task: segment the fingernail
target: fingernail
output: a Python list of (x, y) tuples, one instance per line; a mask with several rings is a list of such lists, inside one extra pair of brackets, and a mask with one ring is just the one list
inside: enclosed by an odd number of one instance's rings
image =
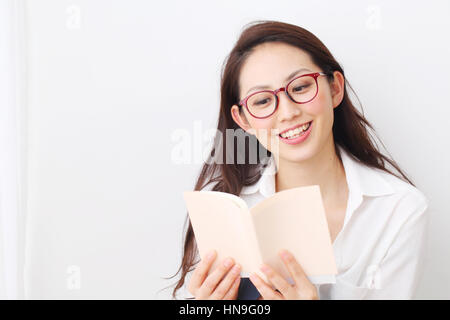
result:
[(240, 269), (240, 264), (239, 266), (238, 264), (234, 266), (232, 270), (233, 275), (234, 274), (238, 274), (239, 273), (241, 268)]
[(224, 266), (226, 267), (230, 267), (231, 266), (233, 262), (231, 258), (227, 258), (224, 262)]
[(268, 266), (264, 265), (262, 265), (260, 269), (265, 273), (266, 273), (270, 271), (270, 268)]
[(284, 250), (280, 252), (280, 256), (281, 254), (282, 258), (287, 259), (291, 258), (290, 257), (289, 251), (288, 253), (286, 250)]
[(210, 260), (214, 257), (215, 253), (215, 250), (212, 250), (208, 252), (206, 256), (207, 261), (208, 260)]

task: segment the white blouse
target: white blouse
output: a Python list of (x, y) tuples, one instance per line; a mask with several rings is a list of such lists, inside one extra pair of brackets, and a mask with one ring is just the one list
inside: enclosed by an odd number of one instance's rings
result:
[[(404, 181), (384, 171), (366, 166), (354, 159), (339, 146), (349, 192), (343, 227), (332, 244), (338, 272), (335, 278), (337, 283), (316, 285), (320, 299), (412, 299), (423, 269), (424, 256), (427, 238), (428, 220), (427, 208), (428, 200), (421, 191)], [(275, 162), (272, 157), (258, 182), (251, 186), (243, 187), (240, 196), (251, 207), (275, 193)], [(184, 285), (183, 291), (185, 297), (190, 296)], [(202, 190), (211, 190), (213, 184), (209, 184)], [(190, 277), (189, 272), (186, 283)]]
[[(343, 227), (332, 244), (337, 267), (336, 283), (316, 285), (320, 299), (412, 299), (423, 269), (424, 251), (426, 246), (428, 217), (426, 210), (429, 202), (422, 192), (408, 183), (384, 171), (366, 166), (354, 159), (343, 149), (339, 147), (349, 189), (349, 193)], [(242, 189), (240, 196), (250, 207), (275, 193), (275, 163), (272, 157), (258, 182), (251, 186), (247, 186)]]

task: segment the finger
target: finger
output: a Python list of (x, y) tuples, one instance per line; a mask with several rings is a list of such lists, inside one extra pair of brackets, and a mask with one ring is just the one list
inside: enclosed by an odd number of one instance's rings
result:
[(311, 283), (306, 274), (301, 266), (296, 260), (294, 256), (287, 250), (280, 251), (280, 255), (290, 274), (295, 283), (296, 290), (302, 299), (317, 299), (318, 297), (317, 290), (315, 286)]
[(265, 274), (270, 282), (279, 290), (284, 297), (292, 297), (294, 296), (296, 292), (292, 285), (285, 280), (280, 274), (267, 265), (264, 264), (261, 268), (261, 269)]
[(214, 271), (207, 276), (205, 280), (197, 291), (198, 295), (202, 297), (209, 297), (213, 291), (214, 291), (218, 284), (224, 276), (234, 264), (233, 258), (225, 258)]
[(297, 287), (301, 289), (307, 287), (305, 288), (309, 288), (312, 284), (309, 280), (305, 273), (303, 269), (292, 254), (289, 251), (285, 250), (281, 250), (280, 253), (281, 259), (282, 259)]
[(216, 257), (216, 251), (214, 250), (210, 250), (201, 261), (195, 270), (191, 278), (188, 289), (191, 294), (196, 295), (196, 291), (201, 285), (204, 281), (212, 264)]
[(231, 287), (228, 292), (227, 292), (223, 298), (223, 300), (234, 300), (237, 298), (238, 292), (239, 287), (241, 278), (238, 276), (233, 283)]
[(227, 293), (230, 289), (236, 279), (240, 274), (241, 269), (240, 265), (236, 264), (231, 269), (220, 282), (214, 290), (211, 296), (211, 299), (220, 300), (218, 299), (223, 299), (223, 298)]
[(257, 289), (265, 301), (266, 300), (280, 300), (283, 298), (281, 294), (272, 289), (273, 288), (264, 281), (264, 280), (260, 278), (257, 274), (253, 273), (250, 277), (250, 279), (253, 284)]

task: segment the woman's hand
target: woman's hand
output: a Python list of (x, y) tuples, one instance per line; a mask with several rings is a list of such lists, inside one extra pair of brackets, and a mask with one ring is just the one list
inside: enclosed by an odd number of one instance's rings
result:
[(268, 284), (256, 274), (251, 274), (250, 279), (260, 293), (264, 300), (314, 300), (318, 299), (318, 294), (316, 288), (309, 280), (301, 267), (292, 254), (286, 250), (282, 250), (279, 255), (287, 268), (291, 276), (295, 283), (293, 286), (278, 273), (267, 265), (263, 265), (261, 269), (265, 274), (270, 282), (278, 290), (273, 290), (271, 286)]
[(213, 250), (206, 255), (196, 268), (189, 283), (188, 288), (189, 292), (198, 300), (203, 300), (207, 299), (214, 300), (229, 300), (236, 299), (237, 297), (240, 280), (240, 266), (234, 263), (232, 258), (223, 259), (217, 268), (208, 275), (208, 273), (216, 257), (216, 252)]

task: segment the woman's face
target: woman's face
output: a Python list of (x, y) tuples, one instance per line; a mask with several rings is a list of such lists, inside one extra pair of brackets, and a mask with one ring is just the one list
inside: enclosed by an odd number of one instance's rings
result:
[[(283, 91), (278, 93), (279, 103), (278, 108), (272, 116), (264, 119), (259, 119), (252, 117), (244, 106), (239, 113), (238, 105), (234, 105), (231, 110), (234, 121), (243, 129), (251, 134), (255, 134), (261, 144), (275, 155), (285, 160), (297, 162), (311, 158), (325, 147), (333, 146), (332, 128), (333, 124), (333, 108), (339, 105), (343, 96), (344, 80), (341, 73), (334, 72), (335, 80), (330, 86), (326, 76), (317, 77), (318, 93), (313, 100), (304, 104), (298, 104), (290, 100)], [(308, 54), (299, 48), (284, 43), (268, 42), (257, 46), (247, 58), (242, 67), (239, 80), (240, 100), (257, 91), (269, 89), (275, 90), (286, 85), (290, 80), (303, 74), (315, 72), (323, 72), (312, 61)], [(305, 135), (306, 139), (296, 144), (291, 144), (295, 139), (288, 141), (278, 135), (285, 130), (311, 121), (310, 128), (306, 130)], [(302, 68), (308, 69), (302, 71), (286, 80), (287, 76)], [(257, 86), (266, 88), (253, 88)]]

